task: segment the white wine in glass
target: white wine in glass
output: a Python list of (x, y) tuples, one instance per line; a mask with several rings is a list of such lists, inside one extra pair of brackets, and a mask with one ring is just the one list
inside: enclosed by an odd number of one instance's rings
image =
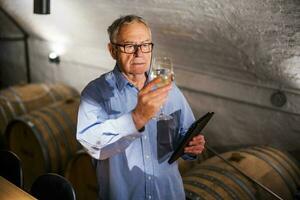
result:
[[(173, 72), (173, 67), (171, 59), (168, 57), (155, 57), (157, 58), (153, 58), (151, 70), (151, 74), (150, 74), (152, 79), (159, 77), (161, 78), (161, 82), (157, 84), (157, 87), (161, 87), (168, 84), (172, 81), (174, 77)], [(164, 114), (163, 111), (162, 107), (160, 113), (156, 118), (158, 120), (167, 120), (172, 119), (172, 116)]]

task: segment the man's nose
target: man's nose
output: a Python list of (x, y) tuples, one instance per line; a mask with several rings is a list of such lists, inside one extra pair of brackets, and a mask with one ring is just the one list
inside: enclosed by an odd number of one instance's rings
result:
[(143, 54), (141, 50), (141, 46), (135, 46), (135, 48), (134, 55), (138, 57), (142, 55)]

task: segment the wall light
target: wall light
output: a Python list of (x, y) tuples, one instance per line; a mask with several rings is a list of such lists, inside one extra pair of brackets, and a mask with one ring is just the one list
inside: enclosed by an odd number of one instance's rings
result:
[(54, 52), (50, 52), (48, 56), (49, 62), (52, 63), (59, 64), (60, 62), (60, 58), (58, 54)]
[(34, 13), (37, 14), (50, 14), (50, 0), (34, 0)]

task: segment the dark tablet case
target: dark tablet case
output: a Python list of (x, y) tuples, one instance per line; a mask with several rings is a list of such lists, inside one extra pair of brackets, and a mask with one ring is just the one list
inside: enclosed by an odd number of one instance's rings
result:
[(189, 128), (186, 134), (181, 142), (175, 150), (168, 161), (169, 164), (171, 164), (184, 154), (184, 149), (189, 143), (192, 139), (194, 137), (200, 133), (212, 117), (214, 113), (215, 112), (209, 112), (194, 122)]

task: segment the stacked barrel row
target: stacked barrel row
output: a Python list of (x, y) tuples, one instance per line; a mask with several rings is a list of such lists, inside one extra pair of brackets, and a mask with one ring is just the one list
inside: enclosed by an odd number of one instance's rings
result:
[(236, 200), (254, 200), (277, 199), (292, 200), (300, 184), (300, 172), (298, 163), (287, 153), (274, 148), (264, 146), (264, 147), (253, 146), (245, 149), (241, 149), (220, 154), (227, 162), (217, 156), (210, 158), (195, 166), (182, 176), (187, 198), (192, 200), (197, 199), (213, 200), (217, 199)]
[(90, 157), (80, 149), (83, 149), (76, 140), (76, 129), (77, 115), (79, 104), (79, 95), (77, 91), (70, 87), (62, 84), (29, 84), (25, 85), (14, 86), (0, 91), (0, 134), (1, 136), (0, 149), (8, 149), (16, 153), (21, 160), (24, 178), (24, 189), (29, 190), (34, 180), (40, 175), (51, 172), (65, 175), (73, 185), (78, 199), (96, 199), (97, 191), (95, 170), (93, 168)]
[(61, 84), (30, 84), (26, 85), (20, 85), (14, 86), (4, 89), (0, 91), (0, 148), (5, 148), (6, 143), (5, 142), (4, 133), (7, 125), (12, 119), (30, 112), (40, 108), (54, 103), (62, 100), (74, 97), (78, 97), (78, 92), (72, 88), (68, 86)]

